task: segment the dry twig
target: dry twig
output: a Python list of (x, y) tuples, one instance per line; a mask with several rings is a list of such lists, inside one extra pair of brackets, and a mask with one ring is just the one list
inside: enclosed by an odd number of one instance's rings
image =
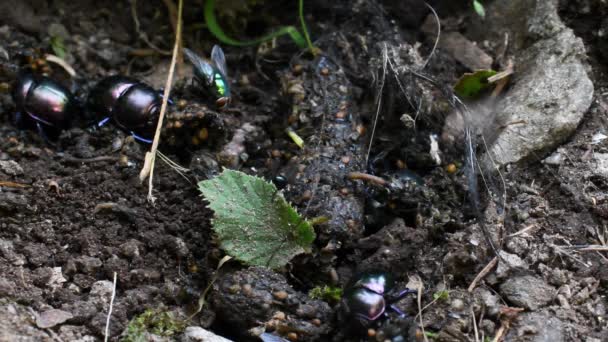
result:
[(113, 279), (113, 286), (112, 291), (109, 308), (108, 314), (107, 316), (105, 329), (104, 336), (104, 342), (107, 342), (109, 338), (109, 333), (110, 321), (113, 308), (113, 305), (115, 297), (117, 280), (117, 274), (118, 273), (114, 272)]
[(178, 17), (175, 42), (173, 52), (172, 58), (164, 91), (162, 104), (158, 121), (157, 127), (151, 149), (150, 151), (146, 153), (144, 165), (139, 176), (140, 180), (142, 181), (149, 176), (148, 200), (153, 203), (155, 199), (152, 194), (153, 186), (153, 175), (155, 158), (159, 143), (161, 130), (168, 103), (169, 98), (172, 85), (174, 72), (178, 54), (181, 37), (182, 25), (182, 18), (183, 0), (179, 0), (178, 11)]
[(472, 292), (475, 288), (476, 287), (478, 282), (484, 278), (496, 265), (498, 261), (498, 257), (494, 257), (479, 273), (474, 279), (468, 288), (468, 292)]

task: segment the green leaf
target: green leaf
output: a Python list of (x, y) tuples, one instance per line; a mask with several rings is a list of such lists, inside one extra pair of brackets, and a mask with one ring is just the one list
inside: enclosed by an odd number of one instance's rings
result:
[(225, 34), (218, 22), (215, 13), (215, 0), (208, 0), (205, 2), (204, 13), (205, 21), (211, 33), (222, 42), (229, 45), (240, 46), (249, 46), (258, 44), (275, 38), (276, 37), (287, 34), (299, 48), (307, 48), (307, 41), (295, 27), (291, 26), (284, 26), (279, 28), (275, 31), (264, 36), (263, 37), (248, 41), (242, 41), (234, 39)]
[(475, 11), (480, 17), (485, 18), (485, 9), (483, 5), (477, 0), (473, 0), (473, 6)]
[(444, 300), (444, 301), (449, 299), (449, 292), (445, 290), (440, 291), (436, 292), (433, 295), (433, 299), (436, 300)]
[(50, 40), (51, 47), (53, 51), (56, 56), (62, 59), (64, 59), (66, 54), (66, 50), (63, 38), (60, 36), (52, 36)]
[(457, 95), (462, 98), (474, 98), (478, 96), (484, 90), (489, 87), (488, 78), (495, 75), (497, 72), (493, 70), (479, 70), (473, 73), (465, 73), (458, 81), (454, 87), (454, 90)]
[(198, 182), (199, 189), (209, 203), (209, 208), (213, 210), (215, 214), (211, 226), (218, 236), (222, 247), (229, 255), (250, 265), (264, 266), (272, 268), (282, 267), (296, 255), (310, 251), (310, 247), (315, 238), (315, 233), (309, 222), (303, 219), (276, 188), (275, 185), (260, 178), (237, 171), (225, 169), (219, 176), (212, 179)]

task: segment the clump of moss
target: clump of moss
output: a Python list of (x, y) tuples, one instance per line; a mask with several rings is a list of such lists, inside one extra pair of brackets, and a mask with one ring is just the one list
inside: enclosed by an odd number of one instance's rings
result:
[(126, 342), (141, 342), (148, 341), (147, 334), (152, 334), (163, 337), (173, 337), (180, 333), (185, 329), (187, 325), (185, 321), (176, 318), (169, 312), (149, 309), (132, 319), (129, 323), (126, 330), (126, 334), (121, 341)]
[(319, 299), (327, 302), (334, 303), (339, 302), (342, 296), (343, 292), (341, 288), (326, 285), (322, 286), (317, 286), (309, 291), (309, 297), (313, 299)]

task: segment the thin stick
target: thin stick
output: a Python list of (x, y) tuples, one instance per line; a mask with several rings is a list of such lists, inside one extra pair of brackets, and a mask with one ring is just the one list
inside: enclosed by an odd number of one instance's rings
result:
[(438, 15), (433, 7), (431, 6), (426, 2), (423, 3), (430, 9), (434, 16), (437, 24), (437, 34), (435, 42), (433, 47), (431, 51), (426, 60), (420, 69), (421, 70), (425, 68), (431, 59), (434, 53), (435, 52), (440, 39), (441, 33), (441, 23)]
[(496, 265), (498, 261), (498, 257), (494, 257), (479, 273), (474, 279), (468, 288), (467, 291), (471, 293), (475, 288), (476, 287), (478, 282), (484, 278)]
[(588, 245), (590, 246), (578, 249), (576, 250), (581, 251), (601, 251), (605, 252), (608, 251), (608, 246)]
[(536, 227), (536, 225), (532, 224), (522, 229), (521, 230), (507, 236), (509, 238), (515, 237), (526, 233)]
[(371, 150), (372, 146), (379, 115), (380, 115), (380, 111), (382, 106), (382, 99), (385, 80), (387, 69), (388, 59), (388, 55), (387, 46), (384, 42), (383, 51), (383, 62), (382, 75), (380, 87), (378, 94), (377, 109), (375, 114), (374, 121), (369, 143), (368, 149), (366, 154), (365, 163), (366, 167), (368, 164), (369, 157)]
[(163, 121), (167, 107), (171, 89), (179, 48), (179, 43), (181, 39), (182, 19), (183, 0), (179, 0), (178, 9), (178, 17), (176, 35), (172, 58), (164, 91), (160, 113), (156, 130), (152, 146), (150, 151), (146, 153), (145, 162), (139, 176), (142, 181), (149, 175), (148, 200), (154, 204), (155, 199), (152, 194), (153, 186), (153, 182), (154, 162), (160, 138), (161, 129), (163, 125)]
[(420, 325), (424, 339), (425, 342), (428, 342), (428, 339), (425, 332), (424, 327), (422, 313), (421, 300), (422, 290), (422, 286), (418, 286), (417, 292), (417, 302), (419, 313), (418, 312), (419, 317)]
[(475, 314), (472, 305), (470, 309), (471, 311), (471, 315), (473, 323), (475, 338), (475, 342), (479, 342), (479, 334), (478, 330), (477, 325)]
[(359, 172), (350, 172), (347, 176), (348, 179), (355, 180), (361, 180), (383, 186), (387, 185), (388, 182), (384, 179), (380, 177), (373, 175), (365, 173)]
[(117, 274), (118, 273), (114, 272), (113, 279), (113, 286), (110, 303), (109, 309), (107, 317), (106, 322), (104, 337), (104, 342), (107, 342), (109, 337), (109, 333), (110, 321), (113, 308), (113, 305), (115, 297), (117, 280)]

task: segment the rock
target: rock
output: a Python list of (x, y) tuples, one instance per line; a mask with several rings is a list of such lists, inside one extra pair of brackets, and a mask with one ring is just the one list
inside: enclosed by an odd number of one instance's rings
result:
[(500, 293), (509, 301), (515, 305), (530, 310), (535, 310), (547, 304), (552, 301), (556, 294), (555, 288), (545, 283), (543, 280), (533, 276), (527, 276), (511, 277), (500, 285)]
[(504, 251), (500, 251), (501, 258), (503, 259), (499, 259), (498, 266), (496, 270), (495, 275), (499, 280), (506, 278), (513, 269), (528, 269), (526, 264), (518, 255), (508, 253)]
[(9, 161), (0, 161), (0, 171), (1, 171), (6, 174), (11, 176), (15, 176), (22, 175), (24, 172), (23, 168), (16, 162), (12, 160), (7, 160)]
[(491, 69), (493, 61), (493, 58), (475, 44), (469, 40), (459, 32), (448, 32), (446, 33), (442, 33), (439, 43), (439, 48), (444, 50), (451, 55), (459, 62), (471, 71), (487, 69)]
[(102, 281), (98, 281), (93, 284), (90, 291), (89, 296), (89, 301), (93, 302), (102, 303), (109, 303), (113, 289), (113, 283), (109, 281), (106, 280)]
[[(582, 40), (576, 37), (571, 29), (567, 28), (560, 19), (557, 10), (557, 0), (515, 0), (511, 1), (497, 1), (487, 8), (489, 26), (484, 22), (482, 27), (477, 28), (484, 35), (477, 40), (503, 41), (505, 32), (509, 31), (509, 44), (517, 51), (514, 64), (516, 72), (512, 81), (513, 86), (496, 105), (496, 127), (505, 126), (499, 133), (489, 151), (499, 166), (524, 160), (529, 157), (548, 152), (563, 142), (573, 133), (591, 104), (593, 97), (594, 87), (581, 61), (585, 59), (585, 50)], [(487, 155), (482, 161), (487, 165), (491, 165)], [(519, 124), (508, 125), (515, 122), (523, 122)]]
[(52, 309), (39, 314), (36, 318), (36, 324), (39, 328), (43, 329), (50, 328), (63, 323), (74, 317), (71, 313), (61, 310), (56, 309)]
[(552, 39), (542, 40), (523, 52), (517, 59), (518, 73), (512, 88), (497, 105), (497, 120), (504, 124), (521, 121), (526, 123), (508, 126), (499, 134), (490, 151), (499, 165), (517, 162), (537, 152), (541, 153), (549, 150), (561, 143), (575, 130), (583, 116), (591, 104), (594, 88), (578, 56), (584, 54), (583, 43), (567, 28)]
[(139, 248), (143, 244), (137, 240), (131, 239), (126, 242), (120, 245), (120, 250), (123, 255), (129, 258), (133, 258), (138, 257), (140, 256), (140, 252)]
[[(316, 341), (323, 335), (329, 332), (329, 323), (331, 319), (331, 310), (326, 302), (311, 299), (306, 294), (298, 292), (291, 287), (283, 276), (263, 267), (251, 267), (240, 271), (223, 275), (214, 285), (215, 290), (210, 297), (210, 301), (220, 320), (232, 327), (236, 331), (248, 331), (252, 328), (260, 326), (260, 322), (265, 322), (269, 325), (279, 324), (290, 328), (284, 332), (285, 337), (289, 332), (297, 332), (298, 341)], [(279, 322), (272, 317), (278, 312), (284, 312), (285, 319)], [(282, 300), (277, 300), (273, 294), (284, 291), (281, 295)]]
[(89, 275), (93, 275), (98, 272), (102, 265), (102, 261), (98, 258), (86, 256), (81, 256), (75, 260), (78, 270)]
[(479, 298), (485, 307), (485, 311), (488, 315), (490, 317), (496, 318), (500, 312), (500, 306), (501, 304), (499, 298), (495, 294), (484, 288), (479, 287), (474, 290), (475, 297)]
[(232, 342), (232, 340), (226, 339), (200, 327), (192, 326), (186, 328), (182, 336), (181, 341), (184, 342)]
[(540, 312), (528, 312), (520, 314), (518, 318), (507, 334), (505, 341), (518, 341), (541, 342), (547, 342), (566, 341), (566, 337), (564, 335), (564, 323), (553, 314), (545, 310)]
[(0, 212), (5, 211), (10, 213), (13, 212), (22, 212), (33, 211), (31, 207), (28, 204), (28, 198), (24, 195), (14, 193), (10, 192), (0, 192)]
[(47, 341), (51, 340), (47, 333), (33, 325), (34, 318), (30, 309), (29, 308), (16, 303), (5, 303), (5, 299), (0, 299), (1, 303), (0, 304), (0, 341)]

